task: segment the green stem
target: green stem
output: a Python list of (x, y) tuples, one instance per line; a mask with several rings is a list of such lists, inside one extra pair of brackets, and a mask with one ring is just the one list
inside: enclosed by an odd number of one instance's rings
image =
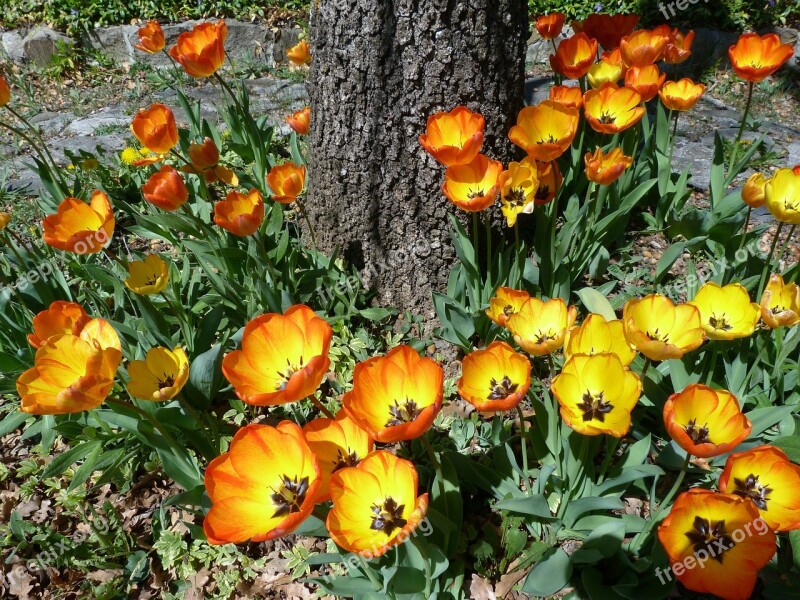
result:
[(792, 225), (787, 235), (786, 239), (775, 257), (775, 265), (774, 272), (780, 273), (780, 262), (785, 253), (789, 243), (793, 236), (797, 225)]
[(429, 552), (428, 551), (422, 537), (418, 535), (412, 535), (412, 542), (422, 556), (424, 566), (425, 578), (425, 587), (424, 596), (425, 600), (430, 599), (431, 595), (430, 587), (431, 588), (432, 577)]
[(640, 379), (644, 382), (649, 368), (652, 363), (651, 359), (647, 356), (645, 359), (644, 365), (641, 372)]
[(756, 298), (760, 298), (763, 292), (770, 269), (773, 257), (780, 234), (784, 223), (779, 221), (767, 258), (765, 262), (764, 268), (760, 279)]
[(26, 261), (22, 257), (18, 249), (6, 232), (3, 232), (5, 239), (5, 241), (19, 263), (19, 267), (24, 271), (25, 269)]
[(69, 187), (63, 178), (57, 164), (49, 150), (45, 141), (37, 129), (33, 127), (27, 119), (8, 105), (6, 105), (6, 109), (26, 126), (35, 136), (41, 145), (41, 148), (44, 153), (49, 159), (54, 171), (54, 175), (57, 176), (64, 187), (65, 191), (69, 191)]
[(483, 217), (485, 225), (486, 237), (486, 244), (487, 250), (486, 254), (487, 264), (487, 280), (491, 285), (492, 278), (491, 274), (492, 268), (492, 231), (489, 212), (488, 210), (483, 212)]
[(373, 586), (376, 592), (377, 591), (382, 589), (382, 587), (377, 580), (375, 576), (363, 555), (356, 553), (360, 561), (363, 570)]
[(748, 205), (748, 209), (746, 217), (742, 230), (742, 237), (739, 246), (737, 250), (741, 250), (743, 248), (745, 241), (750, 220), (752, 211), (752, 207)]
[(715, 369), (717, 356), (719, 351), (719, 345), (712, 339), (707, 350), (709, 353), (709, 360), (707, 364), (707, 370), (704, 377), (706, 387), (711, 385)]
[(427, 433), (419, 437), (424, 446), (430, 458), (436, 469), (437, 473), (441, 471), (441, 465), (431, 444), (427, 437)]
[(301, 214), (304, 219), (309, 230), (310, 235), (312, 242), (312, 246), (315, 253), (318, 253), (318, 248), (317, 244), (314, 230), (310, 220), (303, 204), (299, 196), (294, 200), (296, 201)]
[[(620, 438), (612, 436), (606, 436), (606, 452), (597, 481), (598, 485), (604, 481), (605, 475), (620, 441)], [(609, 439), (611, 443), (609, 444)]]
[(4, 122), (0, 121), (0, 126), (7, 129), (28, 143), (33, 150), (39, 157), (43, 164), (50, 168), (53, 174), (58, 179), (55, 183), (61, 187), (61, 193), (68, 196), (69, 187), (61, 175), (58, 165), (53, 162), (52, 167), (46, 156), (36, 143), (22, 131)]
[(309, 398), (316, 408), (328, 418), (333, 420), (335, 419), (335, 415), (323, 405), (319, 399), (318, 399), (313, 395), (309, 397)]
[[(476, 266), (480, 275), (479, 254), (479, 235), (478, 222), (479, 218), (477, 212), (472, 212), (472, 220), (473, 248)], [(472, 308), (476, 310), (480, 307), (482, 295), (481, 292), (482, 287), (479, 274), (478, 279), (474, 283), (475, 307)]]
[(115, 405), (125, 409), (131, 409), (151, 424), (162, 436), (167, 444), (171, 447), (182, 451), (185, 449), (183, 445), (178, 444), (174, 438), (155, 418), (155, 417), (134, 404), (133, 402), (128, 403), (115, 398), (110, 397), (105, 400), (107, 404)]
[(672, 167), (672, 161), (677, 134), (677, 129), (680, 113), (678, 110), (675, 115), (674, 125), (673, 125), (670, 142), (669, 160), (670, 170)]
[(268, 268), (273, 286), (278, 287), (278, 281), (275, 268), (267, 250), (265, 236), (257, 231), (255, 234), (255, 241), (260, 251), (262, 257), (266, 263)]
[(731, 160), (729, 168), (729, 174), (734, 168), (739, 146), (747, 120), (751, 106), (753, 96), (754, 84), (753, 82), (749, 82), (747, 99), (742, 119), (731, 153)]
[(529, 495), (531, 491), (528, 478), (528, 466), (527, 443), (527, 434), (523, 412), (519, 405), (517, 404), (516, 409), (520, 423), (521, 448), (523, 465), (523, 471), (525, 478), (525, 483), (526, 491)]

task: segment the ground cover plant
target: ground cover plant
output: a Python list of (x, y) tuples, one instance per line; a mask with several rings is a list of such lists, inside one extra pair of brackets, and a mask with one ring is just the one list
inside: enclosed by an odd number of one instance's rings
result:
[[(800, 485), (799, 266), (782, 259), (800, 221), (800, 165), (742, 177), (764, 140), (743, 142), (754, 87), (787, 63), (793, 50), (773, 34), (744, 33), (729, 51), (734, 73), (748, 85), (745, 111), (735, 140), (715, 139), (708, 209), (690, 203), (689, 171), (672, 172), (677, 123), (702, 97), (706, 86), (687, 79), (667, 80), (663, 67), (689, 58), (694, 35), (666, 27), (638, 28), (636, 15), (593, 15), (577, 24), (574, 35), (553, 46), (550, 98), (522, 109), (507, 138), (526, 158), (506, 165), (482, 153), (486, 119), (466, 105), (433, 114), (419, 134), (420, 148), (441, 164), (442, 192), (453, 204), (449, 224), (457, 258), (446, 288), (433, 295), (438, 322), (433, 331), (413, 315), (378, 305), (342, 257), (321, 253), (305, 206), (310, 107), (285, 117), (293, 132), (285, 141), (251, 112), (247, 86), (226, 74), (225, 21), (202, 22), (167, 49), (157, 22), (139, 29), (140, 51), (171, 57), (177, 106), (145, 105), (131, 120), (132, 145), (117, 156), (79, 153), (70, 169), (60, 168), (16, 101), (16, 91), (0, 78), (0, 126), (26, 142), (44, 187), (32, 220), (0, 212), (0, 391), (5, 398), (0, 434), (16, 431), (54, 457), (43, 468), (29, 460), (24, 471), (85, 523), (84, 537), (58, 536), (12, 509), (3, 533), (12, 577), (95, 557), (82, 555), (88, 536), (103, 540), (103, 559), (119, 567), (116, 579), (91, 588), (90, 596), (110, 598), (138, 595), (154, 554), (170, 566), (184, 553), (211, 571), (233, 564), (248, 577), (265, 568), (262, 550), (287, 538), (286, 571), (320, 594), (360, 598), (477, 598), (476, 581), (491, 582), (507, 593), (578, 598), (789, 597), (800, 587)], [(154, 547), (145, 547), (108, 501), (98, 510), (84, 500), (109, 485), (124, 494), (159, 472), (181, 489), (156, 503), (145, 526), (161, 533)], [(670, 241), (649, 281), (633, 281), (618, 262), (633, 231), (664, 234)], [(219, 111), (225, 127), (214, 127), (182, 89), (184, 76), (212, 81), (224, 99)], [(540, 36), (553, 40), (564, 26), (565, 15), (553, 12), (534, 21)], [(303, 40), (288, 53), (299, 69), (313, 60), (313, 40)], [(765, 253), (759, 244), (770, 225), (750, 220), (764, 206), (778, 225)], [(190, 578), (157, 590), (161, 597), (180, 597), (193, 591)], [(215, 596), (245, 595), (237, 579), (219, 578)], [(453, 362), (437, 353), (433, 337), (457, 352)], [(309, 538), (321, 540), (321, 552), (302, 545)]]

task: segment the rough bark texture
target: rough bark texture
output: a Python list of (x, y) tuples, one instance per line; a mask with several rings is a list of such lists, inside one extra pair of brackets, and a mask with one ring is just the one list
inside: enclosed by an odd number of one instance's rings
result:
[(434, 315), (431, 292), (444, 290), (455, 257), (449, 237), (449, 214), (459, 212), (440, 192), (445, 169), (426, 154), (417, 141), (430, 114), (462, 104), (485, 115), (488, 128), (483, 153), (505, 162), (513, 150), (506, 137), (523, 102), (525, 43), (528, 35), (527, 0), (321, 0), (312, 12), (311, 29), (313, 56), (310, 78), (312, 118), (308, 208), (321, 249), (330, 251), (335, 247), (358, 269), (368, 286), (376, 289), (381, 304), (410, 310), (429, 319)]

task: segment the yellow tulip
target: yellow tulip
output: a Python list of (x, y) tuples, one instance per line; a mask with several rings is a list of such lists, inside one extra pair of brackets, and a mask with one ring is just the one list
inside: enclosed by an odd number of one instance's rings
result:
[(715, 283), (709, 282), (704, 284), (689, 304), (698, 308), (701, 316), (701, 325), (710, 339), (725, 340), (730, 340), (749, 336), (753, 333), (760, 318), (761, 309), (759, 305), (750, 301), (749, 294), (743, 286), (737, 283), (733, 283), (722, 287)]
[(129, 277), (124, 282), (127, 288), (133, 292), (140, 295), (150, 295), (162, 292), (167, 286), (169, 279), (169, 273), (167, 263), (157, 255), (151, 254), (146, 257), (144, 261), (133, 261), (128, 265), (129, 273)]
[(178, 395), (188, 380), (190, 371), (189, 361), (182, 347), (177, 347), (173, 350), (158, 347), (148, 350), (145, 360), (136, 360), (131, 362), (128, 371), (131, 379), (128, 388), (129, 393), (136, 398), (153, 401), (167, 401)]

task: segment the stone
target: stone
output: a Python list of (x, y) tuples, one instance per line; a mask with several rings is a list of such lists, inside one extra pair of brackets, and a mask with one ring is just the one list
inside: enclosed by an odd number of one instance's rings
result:
[(286, 51), (298, 43), (303, 32), (302, 28), (294, 27), (296, 28), (273, 29), (272, 31), (274, 40), (272, 54), (275, 65), (290, 63), (286, 55)]
[(8, 32), (3, 32), (0, 38), (0, 45), (5, 53), (13, 62), (20, 63), (25, 61), (24, 39), (22, 35), (16, 31), (6, 31)]
[(105, 127), (123, 128), (129, 125), (131, 119), (112, 115), (106, 115), (100, 114), (76, 120), (69, 124), (65, 130), (69, 133), (80, 136), (94, 136), (98, 129)]
[(118, 65), (129, 64), (135, 60), (134, 55), (136, 51), (131, 40), (136, 38), (138, 27), (130, 25), (123, 25), (99, 28), (92, 31), (86, 31), (81, 38), (82, 45), (104, 55)]
[(28, 119), (30, 123), (37, 126), (43, 134), (56, 135), (60, 133), (75, 119), (75, 115), (71, 113), (61, 113), (48, 111), (44, 111)]
[(54, 56), (58, 54), (60, 44), (66, 44), (71, 46), (75, 43), (72, 38), (57, 32), (47, 27), (40, 27), (35, 28), (26, 35), (23, 41), (23, 47), (26, 59), (35, 63), (40, 66), (49, 66)]

